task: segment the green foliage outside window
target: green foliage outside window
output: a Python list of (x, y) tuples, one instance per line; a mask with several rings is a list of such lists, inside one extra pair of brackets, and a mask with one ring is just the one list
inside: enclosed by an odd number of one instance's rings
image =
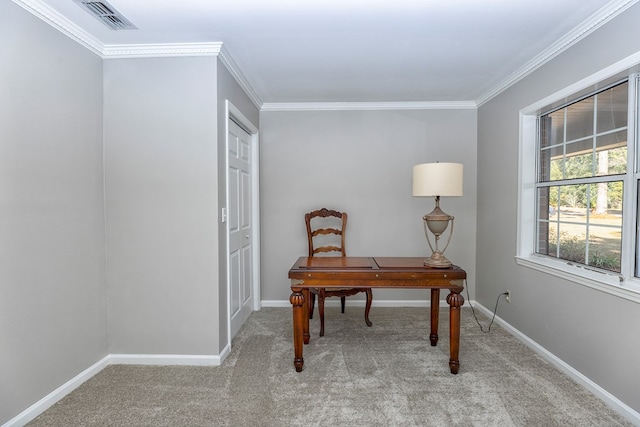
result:
[[(597, 206), (597, 191), (586, 192), (589, 184), (580, 185), (555, 186), (550, 188), (550, 205), (554, 207), (563, 206), (575, 208), (591, 208)], [(565, 172), (563, 176), (562, 161), (551, 161), (551, 181), (560, 180), (565, 176), (578, 177), (593, 176), (593, 168), (594, 162), (591, 154), (568, 157), (564, 160)], [(614, 149), (608, 150), (609, 162), (609, 174), (626, 173), (627, 153), (626, 146)], [(623, 187), (622, 182), (617, 181), (607, 184), (608, 198), (608, 205), (605, 209), (622, 209)], [(559, 200), (558, 193), (559, 187), (561, 191)]]
[[(560, 246), (559, 258), (612, 271), (620, 272), (620, 255), (613, 252), (608, 252), (595, 249), (590, 250), (589, 255), (589, 261), (586, 263), (586, 240), (584, 235), (580, 236), (570, 235), (561, 231), (559, 240)], [(558, 240), (555, 230), (551, 229), (549, 233), (549, 255), (556, 257), (557, 251), (557, 244)]]

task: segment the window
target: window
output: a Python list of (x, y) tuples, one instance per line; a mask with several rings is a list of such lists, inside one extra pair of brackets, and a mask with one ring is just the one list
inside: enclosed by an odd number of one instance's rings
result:
[(537, 177), (537, 253), (564, 260), (619, 273), (621, 269), (623, 222), (622, 224), (624, 179), (627, 169), (627, 137), (628, 83), (624, 82), (547, 113), (540, 115), (539, 119)]
[(640, 121), (638, 99), (638, 76), (623, 69), (606, 77), (592, 76), (521, 111), (519, 167), (518, 246), (516, 260), (519, 264), (640, 302), (640, 156), (636, 137)]

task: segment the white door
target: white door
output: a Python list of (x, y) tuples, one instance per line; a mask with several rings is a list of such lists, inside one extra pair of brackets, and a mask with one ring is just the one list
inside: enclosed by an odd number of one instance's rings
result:
[(228, 273), (230, 298), (231, 338), (236, 334), (253, 310), (254, 303), (252, 269), (253, 238), (252, 221), (252, 149), (252, 136), (232, 120), (228, 118), (228, 218), (229, 240), (229, 269)]

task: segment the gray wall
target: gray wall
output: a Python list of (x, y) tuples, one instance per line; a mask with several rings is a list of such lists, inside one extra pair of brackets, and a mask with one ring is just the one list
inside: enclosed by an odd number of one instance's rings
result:
[[(460, 162), (464, 164), (464, 196), (459, 198), (443, 198), (441, 208), (455, 217), (455, 229), (452, 242), (446, 253), (450, 260), (468, 270), (472, 299), (475, 278), (476, 194), (476, 110), (448, 110), (362, 111), (306, 111), (286, 112), (266, 111), (261, 113), (261, 138), (262, 280), (262, 300), (287, 304), (290, 293), (287, 272), (297, 257), (307, 255), (307, 246), (304, 213), (322, 207), (348, 211), (347, 254), (353, 256), (425, 256), (429, 253), (423, 229), (422, 216), (433, 209), (434, 200), (430, 198), (413, 198), (411, 194), (413, 164), (438, 161)], [(386, 300), (428, 300), (428, 295), (418, 290), (375, 290), (374, 303)], [(375, 310), (371, 315), (375, 323)]]
[(514, 260), (516, 252), (516, 228), (518, 141), (518, 114), (519, 110), (638, 51), (640, 36), (640, 4), (635, 6), (511, 88), (481, 107), (478, 114), (478, 215), (477, 300), (487, 307), (492, 307), (497, 295), (507, 287), (512, 291), (511, 304), (500, 305), (500, 316), (529, 337), (613, 394), (636, 411), (640, 411), (640, 395), (638, 391), (640, 371), (635, 365), (640, 358), (640, 337), (637, 326), (640, 315), (640, 305), (617, 297), (517, 265)]
[(0, 151), (0, 424), (10, 419), (107, 355), (102, 157), (102, 62), (100, 58), (10, 1), (2, 1), (0, 5)]
[(214, 57), (107, 59), (104, 66), (105, 96), (105, 153), (109, 326), (109, 352), (114, 354), (218, 355), (230, 341), (227, 332), (226, 252), (225, 227), (218, 218), (226, 197), (225, 140), (225, 100), (229, 99), (257, 127), (259, 122), (258, 111), (218, 59)]
[(105, 152), (109, 325), (109, 353), (215, 355), (219, 352), (217, 311), (219, 306), (216, 261), (218, 257), (217, 234), (217, 125), (216, 84), (217, 60), (214, 56), (188, 58), (144, 58), (104, 60), (105, 108)]

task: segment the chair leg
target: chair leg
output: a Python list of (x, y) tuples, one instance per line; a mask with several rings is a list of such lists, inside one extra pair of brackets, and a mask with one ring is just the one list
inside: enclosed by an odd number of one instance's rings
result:
[(320, 332), (319, 336), (324, 336), (324, 308), (325, 298), (324, 289), (320, 288), (322, 289), (319, 289), (318, 300), (318, 307), (320, 319)]
[(310, 296), (309, 311), (309, 319), (312, 319), (313, 317), (314, 308), (315, 302), (315, 293), (313, 292), (309, 292)]
[(341, 298), (341, 311), (344, 315), (345, 309), (345, 302), (346, 298), (344, 296), (342, 297)]
[(367, 326), (371, 327), (372, 323), (369, 319), (369, 314), (372, 303), (372, 291), (369, 287), (366, 291), (366, 298), (365, 317), (365, 321), (367, 325)]

